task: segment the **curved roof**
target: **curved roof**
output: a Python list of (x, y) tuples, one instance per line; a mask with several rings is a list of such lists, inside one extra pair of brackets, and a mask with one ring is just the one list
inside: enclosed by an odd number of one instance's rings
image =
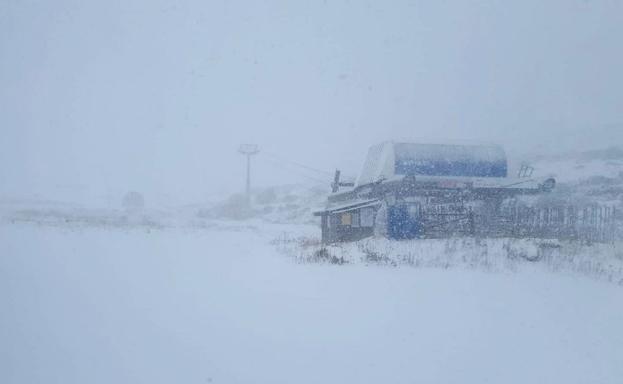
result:
[(507, 160), (503, 149), (496, 145), (466, 145), (444, 144), (401, 143), (386, 142), (370, 147), (362, 170), (357, 181), (357, 186), (392, 178), (396, 176), (414, 175), (437, 176), (483, 177), (507, 177)]

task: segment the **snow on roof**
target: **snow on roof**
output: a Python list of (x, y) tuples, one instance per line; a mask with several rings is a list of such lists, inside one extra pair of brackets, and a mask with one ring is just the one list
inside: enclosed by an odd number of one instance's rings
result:
[(393, 143), (389, 142), (384, 142), (371, 147), (370, 147), (362, 170), (356, 183), (358, 186), (375, 182), (381, 179), (386, 179), (393, 176), (393, 164), (394, 160)]
[(409, 174), (435, 176), (497, 177), (507, 177), (507, 171), (506, 156), (503, 149), (496, 145), (472, 145), (405, 143), (384, 142), (370, 148), (364, 165), (357, 182), (358, 186), (392, 178), (396, 175), (404, 175)]

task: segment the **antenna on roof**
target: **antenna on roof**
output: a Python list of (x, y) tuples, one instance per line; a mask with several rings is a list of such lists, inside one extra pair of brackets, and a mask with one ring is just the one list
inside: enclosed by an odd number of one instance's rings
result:
[(340, 182), (340, 178), (341, 172), (339, 169), (336, 169), (334, 179), (334, 181), (331, 186), (332, 186), (332, 192), (334, 193), (338, 192), (340, 187), (353, 187), (355, 184), (352, 182)]

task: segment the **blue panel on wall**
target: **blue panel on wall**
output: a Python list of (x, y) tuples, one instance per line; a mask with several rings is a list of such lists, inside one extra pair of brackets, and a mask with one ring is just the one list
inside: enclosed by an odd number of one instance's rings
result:
[(409, 239), (416, 238), (421, 232), (421, 226), (418, 220), (410, 215), (408, 211), (408, 207), (405, 205), (388, 206), (388, 218), (387, 223), (388, 237), (394, 239)]

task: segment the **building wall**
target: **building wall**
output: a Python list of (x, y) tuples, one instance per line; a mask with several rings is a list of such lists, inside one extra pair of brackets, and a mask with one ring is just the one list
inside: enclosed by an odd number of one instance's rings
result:
[(347, 241), (353, 241), (374, 235), (374, 217), (377, 210), (373, 207), (364, 207), (342, 212), (328, 214), (321, 221), (322, 226), (323, 242), (328, 243)]

